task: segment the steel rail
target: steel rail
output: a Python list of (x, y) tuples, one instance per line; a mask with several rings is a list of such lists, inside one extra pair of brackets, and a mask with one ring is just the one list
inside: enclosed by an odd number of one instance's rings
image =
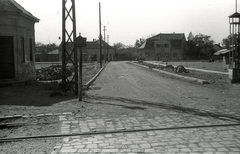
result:
[(38, 139), (55, 138), (59, 138), (75, 136), (84, 136), (99, 135), (110, 134), (127, 133), (141, 132), (152, 131), (158, 131), (171, 130), (188, 129), (208, 128), (219, 127), (235, 127), (240, 126), (240, 123), (236, 124), (229, 124), (217, 125), (193, 126), (174, 127), (164, 128), (154, 128), (148, 129), (126, 130), (107, 131), (103, 132), (97, 132), (79, 133), (66, 134), (54, 135), (32, 136), (26, 137), (28, 136), (23, 137), (7, 138), (0, 138), (0, 143), (9, 142), (22, 141), (27, 140)]
[(44, 125), (48, 125), (52, 124), (59, 123), (59, 121), (54, 121), (50, 123), (50, 122), (35, 123), (0, 123), (0, 129), (3, 128), (13, 127), (24, 126), (40, 125), (43, 124)]

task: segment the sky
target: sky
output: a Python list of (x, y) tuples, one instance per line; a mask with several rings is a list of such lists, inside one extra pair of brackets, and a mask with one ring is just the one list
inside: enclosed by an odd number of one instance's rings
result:
[[(195, 35), (200, 34), (210, 35), (213, 40), (217, 43), (221, 43), (222, 39), (227, 37), (229, 34), (229, 15), (236, 13), (236, 0), (149, 0), (145, 1), (141, 0), (75, 0), (76, 14), (76, 24), (77, 34), (81, 33), (82, 37), (87, 37), (88, 42), (98, 38), (99, 34), (99, 1), (101, 4), (101, 12), (102, 30), (103, 30), (103, 26), (106, 26), (105, 36), (109, 35), (109, 45), (120, 42), (126, 45), (134, 45), (137, 39), (143, 38), (147, 38), (160, 33), (185, 33), (186, 39), (191, 31)], [(14, 0), (40, 20), (40, 22), (35, 24), (35, 30), (36, 42), (40, 42), (45, 44), (52, 43), (60, 44), (62, 33), (62, 0)], [(102, 31), (102, 35), (104, 38), (104, 32)], [(240, 1), (237, 4), (239, 7)]]

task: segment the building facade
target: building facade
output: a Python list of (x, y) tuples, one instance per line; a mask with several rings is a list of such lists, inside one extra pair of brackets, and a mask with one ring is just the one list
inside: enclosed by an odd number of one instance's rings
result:
[(161, 33), (159, 34), (154, 36), (145, 40), (147, 41), (141, 46), (140, 46), (139, 50), (141, 54), (142, 58), (146, 59), (147, 60), (178, 60), (182, 59), (182, 56), (186, 40), (184, 33)]
[(1, 0), (0, 11), (0, 79), (14, 79), (19, 81), (34, 80), (36, 79), (35, 66), (35, 30), (34, 26), (36, 22), (39, 22), (39, 19), (35, 17), (21, 6), (13, 0)]

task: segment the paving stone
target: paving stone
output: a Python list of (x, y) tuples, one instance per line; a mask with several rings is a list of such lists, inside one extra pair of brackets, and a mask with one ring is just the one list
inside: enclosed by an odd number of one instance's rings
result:
[(140, 144), (139, 146), (142, 148), (147, 149), (147, 148), (151, 148), (151, 145), (149, 144)]
[(226, 148), (217, 148), (218, 153), (219, 152), (223, 152), (221, 151), (225, 152), (230, 151)]
[(94, 149), (98, 148), (98, 145), (96, 144), (88, 144), (87, 143), (86, 148), (90, 149)]
[(113, 153), (115, 153), (119, 152), (119, 149), (102, 149), (102, 152)]
[(239, 148), (229, 148), (230, 151), (235, 152), (240, 152), (240, 145)]
[[(228, 153), (233, 152), (239, 153), (237, 145), (240, 143), (240, 127), (223, 127), (219, 128), (214, 127), (212, 128), (202, 128), (190, 129), (170, 130), (152, 131), (142, 132), (124, 133), (112, 134), (70, 137), (63, 139), (63, 143), (69, 143), (67, 144), (57, 144), (61, 150), (66, 150), (66, 154), (68, 149), (75, 149), (79, 153), (98, 153), (96, 152), (103, 153), (102, 149), (118, 149), (111, 153), (118, 153), (123, 152), (130, 153), (146, 152), (147, 153), (197, 153), (212, 152), (221, 154), (222, 153)], [(106, 116), (98, 117), (97, 116), (84, 118), (77, 121), (75, 115), (59, 115), (59, 118), (65, 118), (62, 122), (61, 133), (71, 133), (79, 131), (84, 132), (96, 131), (94, 132), (120, 129), (131, 129), (156, 128), (186, 126), (191, 126), (209, 124), (223, 124), (228, 122), (221, 120), (217, 120), (211, 117), (203, 117), (187, 114), (171, 112), (171, 115), (168, 113), (164, 116), (158, 116), (149, 118), (138, 115), (135, 117), (120, 116), (116, 118), (112, 117), (110, 118)], [(188, 123), (185, 123), (184, 119), (188, 119)], [(184, 118), (178, 115), (184, 114)], [(108, 154), (112, 152), (104, 152)], [(167, 110), (164, 112), (170, 112)]]
[(89, 149), (78, 149), (77, 152), (80, 153), (85, 153), (89, 152)]

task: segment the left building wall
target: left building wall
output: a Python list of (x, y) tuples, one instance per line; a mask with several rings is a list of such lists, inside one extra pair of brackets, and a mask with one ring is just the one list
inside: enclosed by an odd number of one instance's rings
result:
[(0, 36), (3, 37), (12, 37), (13, 39), (13, 65), (14, 77), (10, 77), (19, 81), (34, 80), (36, 79), (35, 64), (35, 31), (34, 29), (35, 21), (31, 20), (32, 19), (27, 17), (20, 14), (13, 13), (9, 12), (5, 12), (7, 13), (1, 13), (0, 16)]

